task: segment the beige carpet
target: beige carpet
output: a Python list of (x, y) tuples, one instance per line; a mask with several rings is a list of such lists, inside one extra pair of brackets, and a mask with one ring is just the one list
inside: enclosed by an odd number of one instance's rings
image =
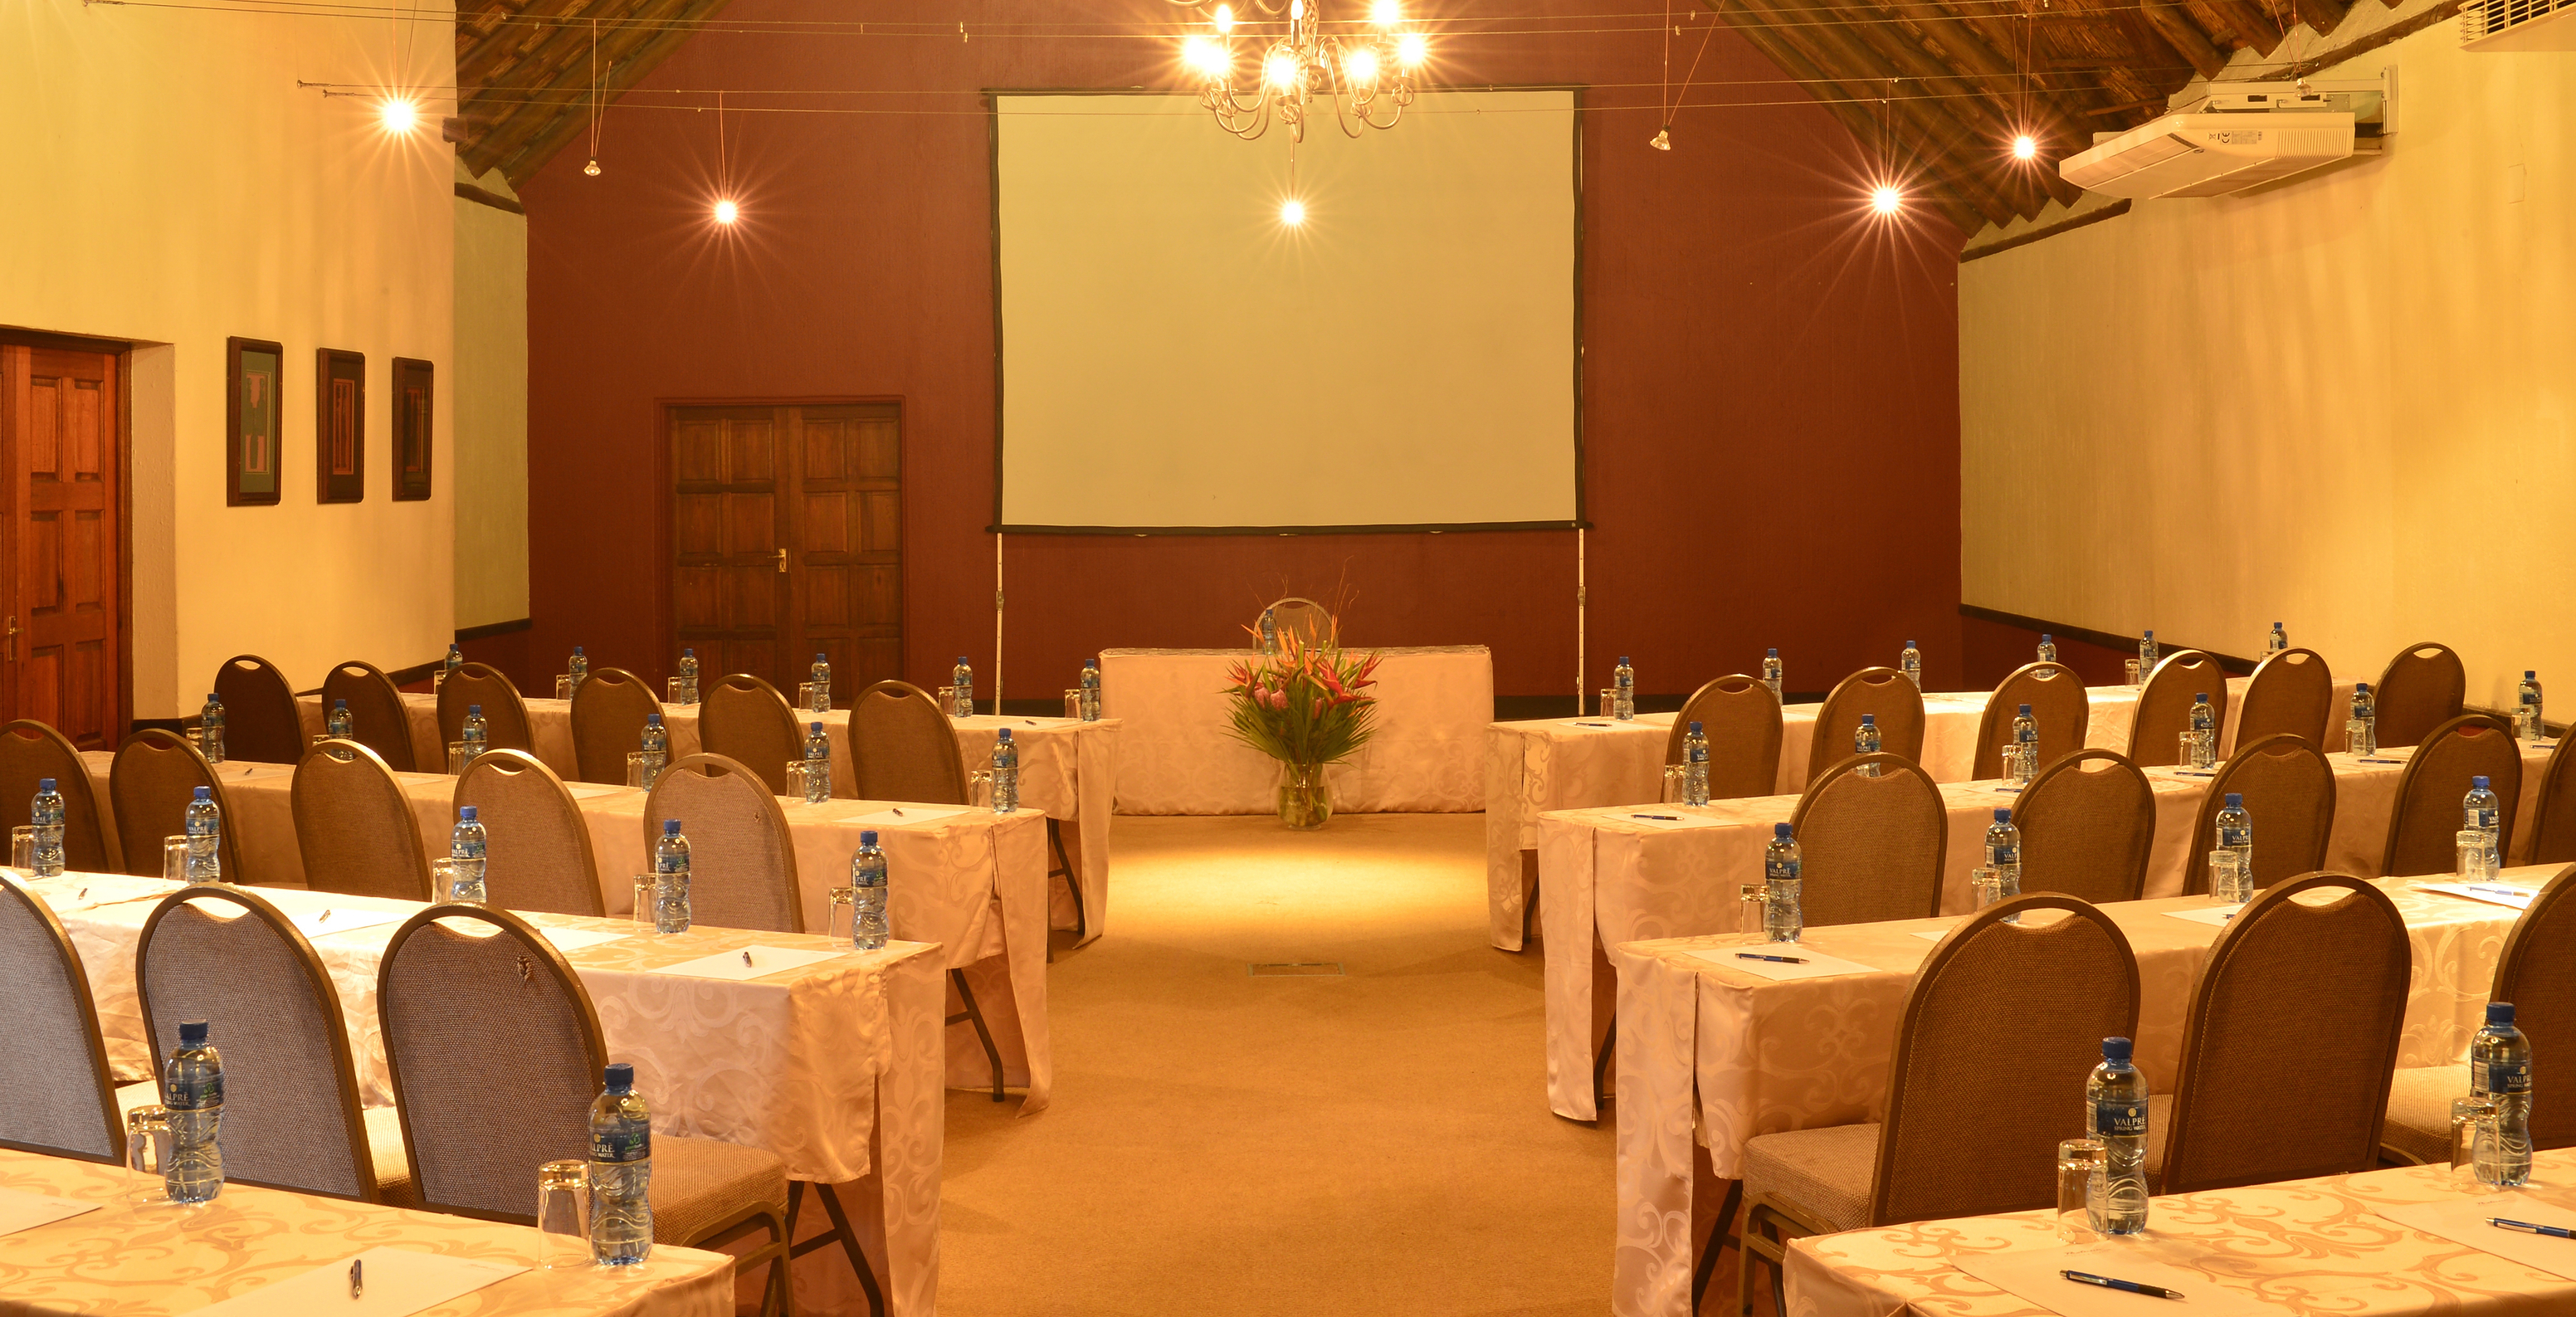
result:
[[(1026, 1120), (972, 1092), (949, 1095), (940, 1310), (965, 1317), (1059, 1314), (1225, 1314), (1590, 1315), (1607, 1311), (1614, 1204), (1612, 1129), (1564, 1122), (1545, 1108), (1539, 956), (1497, 952), (1486, 943), (1482, 816), (1344, 816), (1320, 834), (1290, 834), (1264, 818), (1120, 818), (1116, 824), (1111, 919), (1104, 939), (1058, 959), (1049, 976), (1057, 1085), (1052, 1109)], [(1341, 961), (1346, 977), (1251, 977), (1251, 962)]]

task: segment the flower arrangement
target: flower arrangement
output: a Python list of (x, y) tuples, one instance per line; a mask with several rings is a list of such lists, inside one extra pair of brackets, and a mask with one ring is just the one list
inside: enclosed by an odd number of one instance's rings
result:
[(1344, 760), (1364, 746), (1375, 731), (1375, 698), (1367, 692), (1381, 656), (1353, 657), (1339, 647), (1337, 622), (1327, 635), (1313, 640), (1293, 629), (1279, 634), (1277, 655), (1237, 662), (1229, 673), (1232, 733), (1237, 739), (1282, 763), (1287, 772), (1281, 788), (1280, 815), (1292, 828), (1320, 827), (1331, 812), (1321, 773), (1324, 765)]

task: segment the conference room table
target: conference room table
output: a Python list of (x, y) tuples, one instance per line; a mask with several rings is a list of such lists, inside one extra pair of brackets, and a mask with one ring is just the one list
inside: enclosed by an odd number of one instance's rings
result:
[[(1073, 719), (978, 716), (950, 719), (969, 773), (988, 767), (999, 729), (1009, 727), (1020, 752), (1020, 804), (1049, 818), (1050, 848), (1059, 847), (1068, 873), (1068, 885), (1048, 884), (1049, 928), (1079, 931), (1078, 944), (1088, 944), (1105, 930), (1110, 860), (1110, 825), (1116, 809), (1120, 724), (1111, 718), (1088, 723)], [(530, 724), (531, 753), (572, 786), (579, 776), (571, 728), (569, 699), (524, 699)], [(403, 693), (416, 766), (435, 770), (446, 764), (435, 694)], [(663, 710), (673, 760), (700, 751), (697, 705), (665, 704)], [(848, 737), (848, 709), (821, 718), (832, 747), (834, 782), (843, 788), (856, 780)], [(298, 697), (298, 711), (308, 741), (325, 730), (319, 695)]]
[(364, 1258), (370, 1311), (384, 1311), (404, 1297), (478, 1286), (425, 1308), (399, 1307), (426, 1317), (730, 1317), (736, 1308), (730, 1255), (658, 1244), (646, 1266), (543, 1268), (534, 1228), (231, 1183), (213, 1202), (191, 1208), (141, 1201), (137, 1182), (122, 1167), (0, 1148), (0, 1212), (15, 1220), (41, 1220), (0, 1234), (0, 1314), (178, 1314), (228, 1302), (227, 1314), (312, 1312), (312, 1291), (296, 1279), (317, 1271), (344, 1284), (351, 1261)]
[[(1043, 1110), (1051, 1100), (1052, 1062), (1047, 1016), (1046, 829), (1035, 809), (999, 816), (986, 809), (836, 799), (818, 804), (781, 799), (794, 849), (799, 906), (806, 930), (826, 931), (831, 889), (846, 885), (861, 830), (876, 830), (888, 860), (888, 919), (895, 938), (940, 944), (945, 966), (964, 973), (1003, 1061), (1007, 1083), (1027, 1086), (1023, 1115)], [(301, 887), (309, 884), (292, 815), (292, 766), (230, 760), (219, 766), (233, 837), (249, 882), (262, 887)], [(632, 914), (635, 876), (651, 871), (646, 844), (646, 791), (568, 782), (589, 831), (605, 913), (616, 918)], [(454, 823), (454, 776), (397, 772), (430, 857), (445, 856)], [(961, 1026), (950, 1037), (952, 1079), (961, 1086), (989, 1085), (990, 1063), (973, 1031)], [(112, 754), (83, 752), (97, 798), (106, 801)], [(495, 854), (492, 866), (507, 865), (507, 854)]]
[[(1598, 1041), (1608, 1020), (1609, 967), (1597, 951), (1634, 941), (1737, 931), (1742, 919), (1741, 887), (1762, 882), (1761, 856), (1776, 823), (1789, 821), (1801, 798), (1785, 795), (1715, 802), (1704, 808), (1626, 806), (1552, 812), (1541, 817), (1539, 902), (1543, 939), (1549, 1104), (1557, 1114), (1586, 1121), (1597, 1117), (1594, 1077)], [(2409, 747), (2388, 750), (2365, 762), (2341, 751), (2325, 756), (2336, 778), (2336, 804), (2324, 868), (2360, 876), (2378, 876), (2404, 762), (2414, 751)], [(2211, 776), (2161, 766), (2145, 770), (2157, 808), (2144, 895), (2155, 897), (2181, 894), (2194, 828)], [(1982, 838), (1996, 808), (2011, 806), (2020, 798), (1992, 780), (1940, 785), (1947, 814), (1941, 911), (1956, 915), (1976, 908), (1971, 872), (1982, 862)], [(2532, 820), (2542, 771), (2555, 742), (2523, 743), (2518, 819)], [(2526, 848), (2530, 828), (2522, 826), (2511, 840), (2510, 861)], [(1676, 822), (1638, 816), (1651, 814), (1678, 817)], [(2255, 819), (2258, 847), (2263, 820)]]
[[(936, 1289), (938, 1202), (944, 1122), (942, 1064), (946, 995), (941, 947), (902, 941), (869, 953), (817, 936), (700, 927), (660, 936), (628, 921), (530, 912), (523, 916), (562, 951), (594, 1004), (611, 1059), (633, 1063), (660, 1133), (728, 1141), (776, 1153), (791, 1179), (838, 1186), (885, 1262), (889, 1295), (905, 1295), (895, 1310), (928, 1314)], [(81, 956), (112, 1068), (124, 1083), (151, 1078), (151, 1046), (141, 1018), (135, 967), (143, 929), (159, 902), (182, 885), (155, 878), (71, 874), (22, 882), (52, 908)], [(397, 927), (426, 904), (262, 887), (253, 893), (279, 907), (311, 942), (338, 994), (362, 1103), (375, 1109), (395, 1104), (381, 1037), (376, 989), (383, 955)], [(798, 960), (751, 978), (709, 977), (695, 962), (742, 952)], [(799, 1288), (837, 1284), (829, 1266), (799, 1264)]]
[[(1276, 809), (1281, 770), (1277, 762), (1233, 738), (1227, 673), (1238, 663), (1260, 661), (1253, 649), (1111, 649), (1100, 653), (1104, 715), (1126, 724), (1119, 747), (1118, 813), (1222, 815), (1270, 813)], [(1486, 806), (1478, 749), (1494, 708), (1490, 650), (1480, 646), (1351, 648), (1351, 655), (1377, 654), (1375, 733), (1351, 759), (1328, 769), (1326, 779), (1336, 813), (1475, 812)]]
[[(1800, 944), (1808, 953), (1867, 966), (1865, 973), (1740, 961), (1733, 954), (1760, 941), (1759, 935), (1730, 934), (1632, 941), (1611, 948), (1618, 984), (1616, 1222), (1613, 1311), (1625, 1317), (1680, 1317), (1688, 1311), (1695, 1239), (1692, 1227), (1695, 1185), (1741, 1178), (1745, 1143), (1759, 1134), (1873, 1121), (1882, 1115), (1889, 1067), (1905, 1000), (1922, 963), (1957, 916), (1809, 929)], [(2397, 906), (2407, 925), (2413, 967), (2396, 1065), (2422, 1068), (2461, 1061), (2482, 1016), (2503, 939), (2521, 912), (2517, 906), (2424, 890), (2440, 877), (2372, 880)], [(2101, 906), (2128, 939), (2138, 963), (2142, 992), (2135, 1058), (2154, 1092), (2169, 1092), (2176, 1077), (2191, 993), (2228, 909), (2204, 897), (2168, 897)], [(2535, 889), (2559, 871), (2559, 865), (2508, 869), (2502, 883)], [(2036, 925), (2064, 916), (2044, 911), (2029, 916)], [(1706, 1169), (1694, 1174), (1696, 1150), (1705, 1150)], [(2069, 1095), (2068, 1118), (2080, 1107), (2080, 1095)]]

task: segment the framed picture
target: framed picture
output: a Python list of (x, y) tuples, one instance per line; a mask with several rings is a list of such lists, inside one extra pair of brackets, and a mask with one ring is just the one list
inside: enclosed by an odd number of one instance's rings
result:
[(228, 337), (227, 392), (227, 505), (278, 505), (281, 491), (282, 422), (281, 393), (283, 350), (277, 342)]
[(392, 417), (396, 459), (392, 498), (397, 501), (429, 500), (432, 489), (432, 409), (434, 366), (426, 360), (392, 358), (393, 408)]
[(317, 502), (326, 504), (364, 501), (365, 355), (326, 348), (317, 350)]

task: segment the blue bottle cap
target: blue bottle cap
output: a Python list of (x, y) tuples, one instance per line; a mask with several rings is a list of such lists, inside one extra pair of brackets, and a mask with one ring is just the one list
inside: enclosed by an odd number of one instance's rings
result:
[(998, 738), (1001, 743), (1010, 743), (1012, 740), (1011, 729), (1003, 728), (998, 731)]
[[(208, 1040), (209, 1030), (209, 1023), (205, 1021), (187, 1021), (179, 1024), (179, 1037), (182, 1044), (202, 1044)], [(2507, 1007), (2508, 1014), (2511, 1007)]]
[(193, 799), (199, 801), (210, 801), (210, 787), (197, 785), (194, 789)]
[[(207, 702), (212, 703), (220, 703), (219, 694), (211, 692), (206, 697)], [(2526, 677), (2532, 676), (2532, 673), (2526, 672)]]
[(468, 711), (469, 716), (482, 717), (482, 707), (478, 704), (469, 704)]
[(2208, 700), (2208, 692), (2197, 692), (2195, 698), (2197, 703), (2206, 703)]
[[(1874, 714), (1863, 714), (1861, 720), (1861, 725), (1869, 727), (1875, 727)], [(1698, 724), (1693, 724), (1695, 730)]]
[(658, 726), (662, 725), (662, 715), (656, 711), (652, 713), (648, 713), (646, 722), (648, 726)]
[(1097, 658), (1086, 660), (1086, 669), (1095, 669), (1099, 666)]
[(2489, 1002), (2486, 1008), (2486, 1023), (2491, 1026), (2502, 1025), (2509, 1026), (2515, 1024), (2515, 1009), (2513, 1004), (2508, 1002)]
[(1618, 660), (1618, 666), (1630, 666), (1630, 658), (1626, 655), (1621, 655)]
[(2013, 812), (2008, 808), (1995, 808), (1993, 812), (1993, 820), (1997, 823), (2010, 823)]
[(631, 1091), (633, 1084), (633, 1066), (629, 1063), (612, 1063), (605, 1067), (604, 1081), (607, 1091), (614, 1093), (622, 1093)]
[(681, 835), (681, 821), (675, 818), (663, 820), (663, 835), (667, 837), (673, 837)]
[(2147, 629), (2142, 632), (2142, 636), (2145, 638), (2152, 638), (2154, 634), (2152, 629)]
[(2489, 789), (2490, 781), (2487, 776), (2473, 776), (2472, 781), (2473, 789), (2483, 790)]
[(2242, 808), (2243, 800), (2241, 793), (2225, 793), (2224, 803), (2227, 808)]
[(345, 699), (334, 699), (334, 710), (343, 710), (347, 707)]
[[(52, 792), (57, 790), (57, 779), (49, 777), (39, 779), (39, 792)], [(1694, 724), (1694, 729), (1698, 725)]]
[(809, 724), (809, 732), (813, 734), (821, 734), (824, 730), (822, 722), (817, 721)]
[(878, 845), (878, 832), (873, 829), (863, 829), (860, 835), (860, 842), (863, 847), (871, 847)]
[(2032, 710), (2032, 706), (2027, 703), (2022, 703), (2018, 705), (2018, 712), (2019, 716), (2027, 716), (2031, 714)]
[[(2526, 670), (2523, 677), (2527, 680), (2531, 680), (2536, 678), (2536, 670)], [(209, 696), (209, 700), (215, 697)]]
[(819, 652), (815, 656), (815, 661), (819, 663), (827, 661), (827, 654)]
[(1775, 826), (1775, 838), (1789, 838), (1792, 834), (1792, 826), (1787, 822), (1777, 822)]
[(2106, 1037), (2102, 1044), (2102, 1052), (2105, 1059), (2112, 1062), (2127, 1063), (2132, 1057), (2132, 1040), (2126, 1037)]
[(2042, 643), (2053, 643), (2053, 636), (2049, 633), (2043, 633), (2041, 639)]
[(1905, 642), (1904, 648), (1909, 649), (1913, 649), (1917, 648), (1916, 642), (1910, 639)]
[(2356, 682), (2355, 687), (2356, 694), (2365, 694), (2369, 692), (2370, 686), (2369, 682)]
[(1766, 657), (1777, 658), (1779, 652), (1776, 647), (1766, 649)]
[(968, 663), (968, 656), (960, 654), (957, 659), (958, 664), (963, 665)]
[(573, 654), (577, 656), (584, 656), (584, 647), (577, 645), (573, 647)]
[[(1701, 721), (1694, 720), (1689, 723), (1689, 732), (1694, 735), (1698, 735), (1703, 733), (1703, 725)], [(1864, 723), (1868, 721), (1867, 715), (1864, 715)]]
[(478, 807), (474, 805), (464, 805), (459, 808), (459, 814), (460, 822), (467, 822), (476, 821), (478, 817)]
[(694, 651), (693, 647), (684, 647), (682, 654), (683, 657), (694, 658)]

